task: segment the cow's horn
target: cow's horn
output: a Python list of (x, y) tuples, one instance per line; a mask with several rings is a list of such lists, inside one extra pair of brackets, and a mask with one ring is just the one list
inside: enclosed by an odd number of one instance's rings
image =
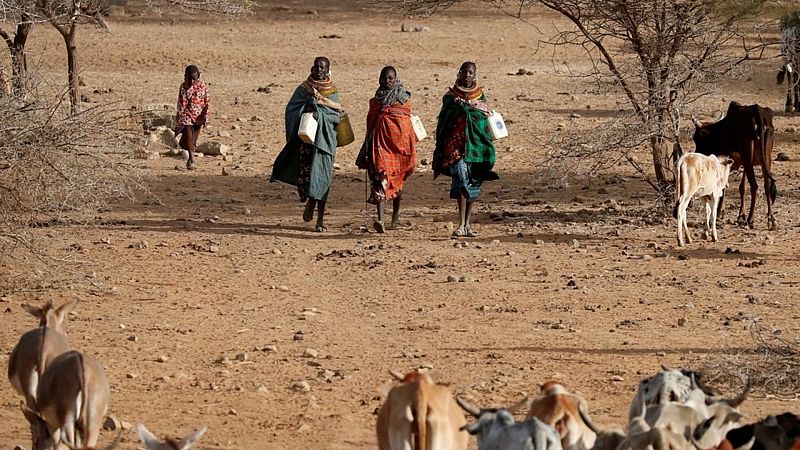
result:
[(697, 385), (694, 372), (690, 372), (690, 386), (691, 390), (695, 390), (698, 389), (698, 385)]
[(727, 399), (725, 400), (730, 406), (735, 408), (740, 406), (744, 401), (747, 397), (751, 389), (752, 385), (752, 381), (750, 377), (748, 377), (747, 381), (743, 390), (738, 396), (732, 399)]
[(460, 397), (456, 397), (456, 400), (459, 406), (467, 412), (476, 418), (480, 416), (480, 410), (476, 407)]
[(391, 376), (400, 381), (403, 381), (405, 377), (401, 373), (396, 371), (392, 369), (388, 369), (390, 370), (388, 371)]

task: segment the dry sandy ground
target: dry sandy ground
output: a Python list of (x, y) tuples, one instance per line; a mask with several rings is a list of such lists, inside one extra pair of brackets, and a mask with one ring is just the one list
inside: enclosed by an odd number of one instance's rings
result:
[[(386, 369), (432, 368), (435, 377), (482, 405), (509, 405), (550, 377), (560, 379), (585, 396), (598, 425), (623, 425), (638, 379), (656, 371), (661, 363), (696, 368), (721, 358), (724, 350), (753, 348), (748, 322), (754, 316), (792, 336), (798, 335), (796, 299), (800, 282), (798, 135), (786, 131), (797, 119), (778, 116), (776, 150), (786, 152), (793, 160), (773, 166), (782, 194), (776, 207), (780, 230), (766, 233), (763, 208), (754, 231), (723, 224), (720, 243), (700, 242), (676, 249), (674, 222), (655, 216), (653, 192), (624, 167), (599, 178), (574, 180), (568, 188), (549, 188), (538, 183), (534, 170), (559, 122), (586, 128), (618, 113), (617, 97), (582, 81), (559, 76), (563, 60), (575, 67), (586, 66), (578, 51), (535, 50), (541, 35), (529, 26), (491, 12), (481, 22), (472, 14), (450, 14), (406, 23), (431, 27), (430, 33), (400, 33), (400, 20), (375, 14), (319, 9), (316, 16), (299, 7), (291, 11), (267, 10), (260, 19), (234, 23), (194, 20), (183, 26), (164, 20), (112, 20), (112, 35), (82, 30), (80, 40), (87, 95), (96, 102), (119, 101), (125, 107), (147, 103), (173, 103), (185, 63), (198, 63), (213, 94), (213, 123), (201, 139), (228, 130), (234, 155), (227, 161), (206, 156), (195, 173), (174, 169), (181, 161), (169, 158), (143, 162), (152, 194), (118, 204), (103, 217), (125, 224), (93, 227), (61, 227), (46, 229), (65, 248), (77, 243), (90, 281), (63, 292), (9, 292), (1, 301), (0, 351), (7, 355), (21, 333), (35, 324), (17, 305), (23, 302), (82, 300), (67, 328), (72, 345), (98, 356), (107, 369), (113, 395), (111, 412), (127, 422), (144, 422), (156, 433), (184, 434), (201, 425), (210, 427), (199, 448), (242, 449), (375, 449), (374, 427), (379, 387), (389, 381)], [(499, 143), (497, 168), (504, 179), (486, 187), (477, 215), (478, 237), (459, 249), (447, 229), (457, 217), (444, 180), (436, 180), (425, 166), (408, 182), (401, 229), (382, 236), (360, 230), (371, 223), (371, 210), (364, 212), (364, 176), (354, 166), (358, 144), (341, 149), (330, 203), (329, 232), (316, 235), (300, 220), (301, 206), (292, 187), (266, 182), (271, 163), (283, 144), (283, 106), (318, 54), (327, 55), (359, 136), (380, 68), (391, 62), (414, 95), (416, 108), (431, 132), (443, 93), (463, 60), (476, 60), (489, 100), (509, 120), (512, 137)], [(774, 86), (774, 60), (754, 65), (751, 81), (731, 82), (725, 93), (707, 98), (700, 110), (713, 115), (733, 99), (782, 108), (781, 90)], [(28, 427), (18, 409), (19, 399), (5, 382), (0, 384), (0, 448), (29, 443)], [(60, 41), (43, 25), (35, 31), (34, 60), (54, 76), (63, 70)], [(796, 398), (768, 399), (758, 391), (742, 408), (749, 418), (797, 408)], [(545, 35), (562, 23), (550, 15), (532, 18)], [(426, 140), (419, 147), (420, 159), (430, 158), (434, 142)], [(133, 432), (127, 432), (120, 448), (137, 448)], [(534, 72), (533, 76), (508, 76), (522, 66)], [(297, 392), (291, 385), (306, 380), (311, 392)], [(447, 283), (450, 276), (465, 276), (470, 281)], [(274, 82), (272, 94), (254, 92)], [(319, 39), (322, 34), (339, 34), (342, 39)], [(316, 358), (304, 357), (307, 348), (319, 352)], [(743, 265), (764, 258), (764, 266)], [(92, 93), (110, 87), (113, 94)], [(129, 248), (144, 240), (147, 248)]]

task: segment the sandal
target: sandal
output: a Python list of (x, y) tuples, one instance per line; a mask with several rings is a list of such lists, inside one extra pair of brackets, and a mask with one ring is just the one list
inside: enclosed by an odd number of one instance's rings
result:
[(381, 234), (385, 233), (385, 229), (384, 225), (382, 221), (376, 221), (373, 223), (373, 227), (377, 233), (381, 233)]
[(462, 237), (466, 235), (466, 231), (465, 228), (461, 227), (457, 228), (452, 234), (453, 237)]
[(187, 170), (194, 170), (197, 168), (196, 164), (192, 161), (188, 162), (187, 162), (186, 166)]
[(478, 236), (478, 233), (475, 232), (469, 228), (465, 228), (465, 231), (464, 236), (468, 237), (473, 238)]
[(320, 233), (327, 231), (327, 227), (323, 225), (316, 225), (314, 231)]

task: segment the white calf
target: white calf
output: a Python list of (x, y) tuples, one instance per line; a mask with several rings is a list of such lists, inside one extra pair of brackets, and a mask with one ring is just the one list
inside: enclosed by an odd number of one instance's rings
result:
[(688, 153), (681, 157), (676, 166), (676, 191), (678, 199), (672, 215), (678, 220), (678, 246), (684, 246), (684, 229), (686, 233), (686, 241), (691, 244), (691, 239), (687, 224), (686, 211), (689, 202), (694, 195), (699, 195), (705, 206), (706, 213), (705, 236), (711, 227), (713, 241), (718, 242), (716, 226), (717, 209), (724, 190), (727, 186), (731, 167), (733, 160), (725, 156), (707, 156), (696, 153)]

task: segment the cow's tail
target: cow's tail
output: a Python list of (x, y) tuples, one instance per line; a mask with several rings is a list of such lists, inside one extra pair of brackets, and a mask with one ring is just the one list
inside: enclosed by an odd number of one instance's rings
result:
[(678, 210), (681, 193), (680, 191), (681, 187), (681, 163), (682, 159), (679, 159), (676, 164), (675, 171), (675, 190), (676, 200), (675, 205), (673, 209), (673, 218), (678, 219)]
[[(75, 411), (79, 416), (76, 433), (78, 434), (75, 441), (79, 447), (87, 445), (86, 439), (88, 439), (89, 433), (89, 427), (92, 425), (91, 408), (89, 404), (91, 401), (89, 388), (86, 373), (86, 363), (82, 354), (78, 353), (79, 361), (79, 372), (81, 391), (78, 396), (83, 398), (80, 404), (81, 411)], [(80, 440), (76, 439), (80, 435)]]
[(775, 179), (771, 172), (771, 161), (768, 160), (767, 151), (767, 139), (769, 134), (774, 132), (774, 130), (767, 127), (762, 116), (759, 111), (756, 111), (756, 121), (757, 133), (759, 141), (759, 148), (762, 166), (766, 175), (770, 180), (770, 191), (768, 194), (770, 202), (774, 203), (777, 196), (777, 188)]
[(412, 421), (412, 427), (414, 431), (415, 450), (427, 450), (427, 426), (428, 404), (426, 394), (421, 386), (416, 391), (415, 397), (411, 405)]

